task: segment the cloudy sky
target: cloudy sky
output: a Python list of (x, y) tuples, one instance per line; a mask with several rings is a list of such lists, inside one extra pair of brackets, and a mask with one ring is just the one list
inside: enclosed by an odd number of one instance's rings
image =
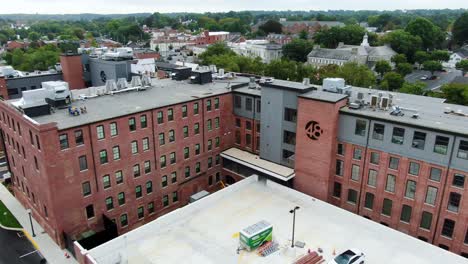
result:
[[(468, 0), (353, 0), (271, 0), (267, 1), (263, 0), (16, 0), (12, 1), (4, 0), (0, 0), (0, 13), (44, 13), (51, 14), (74, 13), (101, 13), (105, 14), (114, 13), (164, 12), (205, 12), (249, 10), (334, 10), (342, 9), (357, 10), (383, 10), (406, 9), (439, 9), (448, 8), (452, 9), (463, 8), (468, 8)], [(8, 2), (8, 4), (2, 4), (2, 2)]]

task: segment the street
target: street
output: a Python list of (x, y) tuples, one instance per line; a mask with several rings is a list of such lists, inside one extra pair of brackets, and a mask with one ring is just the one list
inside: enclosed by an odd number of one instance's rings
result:
[(417, 70), (410, 74), (405, 77), (406, 82), (414, 83), (418, 81), (420, 81), (426, 84), (427, 85), (425, 89), (428, 90), (434, 90), (439, 88), (443, 85), (449, 83), (454, 80), (457, 76), (462, 76), (462, 72), (460, 70), (452, 69), (447, 69), (446, 68), (447, 72), (435, 72), (434, 76), (437, 76), (437, 79), (433, 80), (421, 80), (420, 78), (425, 75), (429, 77), (431, 76), (431, 72), (422, 70)]
[(0, 228), (0, 264), (39, 264), (46, 263), (45, 261), (41, 262), (43, 258), (40, 254), (33, 246), (23, 233), (19, 231), (11, 231)]

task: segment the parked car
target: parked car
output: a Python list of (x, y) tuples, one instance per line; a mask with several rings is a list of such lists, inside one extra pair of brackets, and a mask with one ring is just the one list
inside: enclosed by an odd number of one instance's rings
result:
[(428, 80), (428, 76), (426, 75), (422, 75), (424, 76), (420, 77), (420, 80)]
[(343, 252), (335, 257), (334, 259), (329, 261), (328, 264), (363, 264), (365, 260), (365, 254), (361, 251), (357, 249), (348, 249)]

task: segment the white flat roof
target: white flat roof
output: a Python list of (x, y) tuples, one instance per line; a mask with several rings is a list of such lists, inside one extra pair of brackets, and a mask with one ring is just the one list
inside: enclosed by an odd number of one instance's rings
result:
[(291, 179), (295, 176), (294, 169), (272, 162), (262, 159), (257, 155), (235, 148), (231, 148), (221, 153), (222, 157), (236, 162), (245, 166), (269, 175), (275, 178), (279, 179), (283, 181), (287, 181)]
[[(260, 263), (277, 264), (291, 263), (309, 250), (316, 251), (318, 247), (323, 248), (323, 256), (327, 262), (332, 258), (334, 250), (339, 253), (349, 248), (361, 249), (367, 256), (366, 263), (413, 264), (444, 263), (457, 264), (466, 263), (466, 259), (422, 241), (301, 193), (268, 180), (260, 179), (255, 175), (219, 191), (201, 200), (174, 211), (89, 251), (88, 258), (100, 264), (129, 263), (201, 263), (205, 264), (218, 263)], [(273, 239), (281, 245), (278, 251), (266, 257), (259, 256), (256, 252), (236, 251), (239, 244), (238, 232), (243, 229), (262, 220), (268, 221), (273, 227)], [(296, 213), (296, 241), (306, 242), (304, 248), (290, 249), (292, 215), (288, 212), (295, 206), (301, 207)]]

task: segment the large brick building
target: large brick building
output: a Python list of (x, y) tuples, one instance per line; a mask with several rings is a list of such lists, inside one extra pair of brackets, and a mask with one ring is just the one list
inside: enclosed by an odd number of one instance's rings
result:
[[(466, 176), (468, 172), (468, 126), (467, 107), (446, 104), (440, 99), (395, 93), (387, 94), (364, 88), (335, 86), (333, 79), (323, 87), (311, 85), (305, 79), (303, 83), (263, 79), (257, 82), (241, 77), (226, 77), (204, 84), (193, 84), (206, 79), (198, 76), (189, 81), (157, 80), (146, 90), (99, 96), (72, 103), (78, 108), (86, 106), (88, 112), (72, 117), (67, 110), (58, 110), (49, 115), (26, 117), (13, 101), (0, 102), (0, 124), (13, 177), (15, 194), (25, 207), (32, 208), (34, 217), (57, 242), (66, 247), (69, 238), (78, 240), (106, 228), (106, 219), (114, 220), (118, 233), (122, 234), (186, 204), (192, 195), (204, 190), (214, 192), (224, 184), (236, 182), (255, 173), (393, 228), (464, 256), (468, 254), (468, 213)], [(93, 89), (73, 91), (76, 99), (80, 93), (90, 95)]]

